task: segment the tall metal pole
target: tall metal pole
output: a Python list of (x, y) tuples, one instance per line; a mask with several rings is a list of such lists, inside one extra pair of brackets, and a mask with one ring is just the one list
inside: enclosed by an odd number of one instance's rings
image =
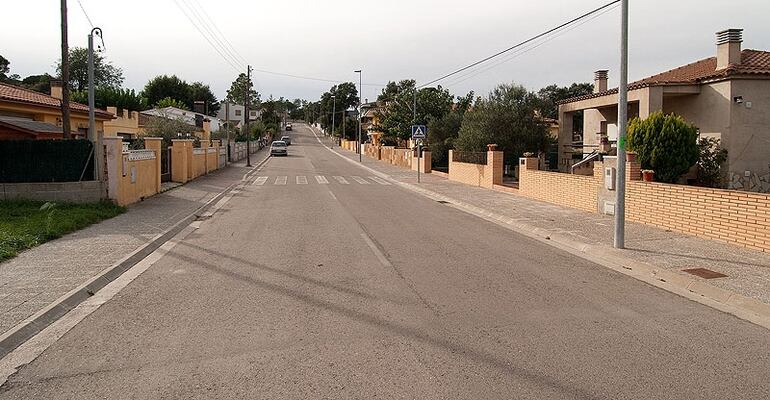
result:
[(621, 56), (618, 110), (618, 130), (617, 153), (616, 198), (614, 242), (614, 247), (620, 249), (625, 248), (625, 216), (626, 160), (625, 144), (627, 129), (627, 119), (628, 63), (628, 0), (622, 0), (621, 4), (621, 41), (620, 48)]
[(250, 158), (250, 139), (251, 139), (249, 127), (249, 94), (251, 87), (250, 76), (250, 72), (251, 68), (249, 64), (247, 67), (247, 80), (245, 85), (244, 104), (244, 124), (246, 132), (247, 144), (247, 167), (251, 167)]
[(358, 114), (357, 113), (358, 121), (358, 131), (357, 148), (359, 155), (359, 162), (362, 162), (361, 139), (362, 132), (361, 131), (361, 121), (362, 117), (361, 113), (362, 99), (363, 99), (362, 94), (362, 70), (358, 70), (356, 71), (359, 75), (359, 88), (358, 93), (359, 91)]
[[(421, 150), (421, 140), (417, 139), (418, 144), (417, 145), (418, 157), (417, 164), (417, 182), (420, 183), (421, 179), (420, 172)], [(415, 125), (417, 121), (416, 120), (416, 101), (417, 87), (415, 81), (415, 87), (413, 93), (413, 125)]]
[(332, 133), (331, 131), (332, 142), (333, 144), (334, 135), (335, 131), (335, 127), (336, 107), (336, 95), (332, 95), (333, 103), (332, 123)]
[(231, 163), (230, 156), (230, 145), (229, 112), (229, 101), (225, 101), (225, 126), (227, 139), (226, 158), (227, 164)]
[(95, 178), (98, 182), (103, 180), (102, 166), (103, 166), (101, 137), (96, 130), (95, 115), (95, 88), (94, 65), (94, 48), (93, 39), (95, 34), (101, 37), (103, 33), (99, 27), (94, 27), (88, 36), (88, 56), (87, 60), (88, 82), (89, 128), (88, 132), (89, 138), (94, 145), (95, 165)]
[(61, 44), (62, 60), (61, 64), (62, 82), (62, 97), (61, 102), (62, 122), (63, 138), (68, 139), (71, 135), (70, 107), (69, 74), (69, 61), (68, 38), (68, 27), (67, 4), (67, 0), (61, 0)]

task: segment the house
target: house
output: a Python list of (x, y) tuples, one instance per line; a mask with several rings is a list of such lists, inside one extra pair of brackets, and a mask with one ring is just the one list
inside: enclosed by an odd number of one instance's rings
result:
[[(164, 108), (147, 110), (140, 113), (140, 125), (143, 126), (146, 124), (146, 120), (156, 117), (181, 120), (183, 122), (196, 128), (196, 135), (205, 140), (209, 140), (211, 132), (219, 130), (220, 126), (220, 122), (218, 118), (212, 119), (204, 114), (169, 106)], [(142, 118), (141, 115), (143, 115), (150, 118)]]
[[(51, 96), (41, 93), (0, 82), (0, 140), (47, 139), (63, 139), (61, 106), (62, 90), (62, 83), (58, 81), (51, 81)], [(88, 105), (70, 102), (70, 122), (72, 138), (86, 138), (88, 133)], [(103, 110), (96, 109), (95, 113), (96, 131), (104, 131), (104, 122), (112, 120), (113, 115)]]
[(377, 145), (383, 133), (377, 130), (377, 127), (380, 123), (380, 116), (384, 109), (376, 102), (366, 102), (361, 105), (361, 124), (362, 134), (366, 134), (370, 139), (371, 143)]
[(107, 111), (115, 116), (114, 119), (104, 122), (104, 133), (105, 137), (114, 137), (119, 136), (127, 140), (136, 139), (144, 133), (143, 124), (140, 123), (140, 113), (136, 111), (131, 111), (114, 107), (107, 107)]
[[(243, 125), (244, 121), (244, 108), (243, 104), (237, 104), (225, 102), (223, 101), (217, 114), (217, 117), (224, 122), (231, 122), (234, 126), (239, 127)], [(258, 120), (261, 116), (261, 110), (249, 107), (249, 120), (252, 121)]]
[[(726, 172), (728, 188), (766, 192), (770, 192), (770, 51), (742, 50), (742, 29), (730, 29), (717, 33), (717, 55), (628, 84), (629, 118), (645, 118), (654, 112), (676, 113), (699, 128), (701, 135), (719, 138), (722, 146), (729, 151)], [(606, 70), (596, 71), (594, 93), (561, 102), (559, 108), (559, 170), (565, 171), (598, 148), (603, 140), (615, 148), (617, 140), (617, 113), (618, 89), (607, 89), (608, 74)], [(584, 114), (583, 135), (573, 132), (573, 115), (581, 110)]]

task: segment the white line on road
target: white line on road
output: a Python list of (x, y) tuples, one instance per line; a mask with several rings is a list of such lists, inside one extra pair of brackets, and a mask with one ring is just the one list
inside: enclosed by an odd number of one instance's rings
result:
[(371, 184), (363, 178), (359, 176), (351, 176), (351, 178), (360, 184)]
[(257, 177), (252, 184), (252, 185), (256, 185), (260, 186), (264, 185), (268, 178), (269, 177), (263, 176), (259, 177)]
[(296, 183), (299, 185), (304, 185), (308, 184), (308, 181), (306, 176), (297, 176), (296, 179)]
[(329, 193), (332, 198), (337, 201), (338, 201), (338, 200), (334, 194), (334, 193), (330, 191)]
[(374, 253), (383, 266), (392, 267), (392, 265), (385, 255), (379, 249), (369, 236), (364, 233), (361, 233), (361, 237), (363, 238), (366, 243)]
[(325, 176), (315, 176), (315, 178), (319, 184), (328, 184), (329, 182)]
[(274, 184), (277, 185), (286, 185), (287, 183), (287, 176), (280, 176), (276, 178)]
[(388, 182), (381, 178), (373, 176), (370, 176), (370, 180), (371, 179), (381, 185), (390, 185), (392, 184)]
[(349, 184), (349, 183), (344, 177), (340, 176), (334, 176), (333, 178), (339, 182), (341, 184)]

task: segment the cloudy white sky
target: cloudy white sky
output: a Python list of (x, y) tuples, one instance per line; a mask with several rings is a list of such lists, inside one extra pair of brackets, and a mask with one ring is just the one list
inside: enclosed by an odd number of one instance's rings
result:
[[(358, 2), (334, 0), (80, 0), (94, 24), (104, 29), (108, 60), (123, 69), (126, 87), (140, 90), (149, 79), (160, 74), (175, 74), (186, 80), (208, 83), (220, 99), (238, 72), (215, 51), (180, 10), (194, 7), (203, 19), (209, 17), (238, 53), (236, 57), (258, 69), (336, 80), (358, 81), (354, 69), (362, 69), (365, 83), (379, 84), (410, 77), (424, 83), (507, 47), (604, 4), (611, 0), (399, 0)], [(770, 50), (770, 27), (767, 23), (770, 7), (768, 0), (630, 0), (630, 79), (637, 79), (715, 54), (714, 32), (729, 27), (744, 28), (744, 48)], [(483, 95), (500, 82), (518, 82), (534, 90), (551, 83), (565, 85), (575, 81), (591, 81), (594, 69), (610, 69), (611, 84), (617, 82), (618, 57), (619, 9), (615, 9), (478, 75), (442, 82), (458, 95), (471, 90)], [(60, 55), (59, 0), (4, 0), (0, 39), (0, 53), (11, 61), (11, 72), (22, 76), (50, 72)], [(255, 72), (257, 87), (264, 98), (270, 95), (313, 100), (330, 87), (331, 83), (289, 78)], [(90, 26), (76, 0), (69, 0), (69, 46), (86, 46)], [(381, 89), (375, 86), (364, 86), (363, 97), (373, 99)]]

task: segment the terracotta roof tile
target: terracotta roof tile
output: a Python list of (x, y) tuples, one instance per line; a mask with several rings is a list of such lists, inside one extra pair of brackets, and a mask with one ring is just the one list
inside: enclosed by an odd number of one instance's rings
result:
[[(57, 108), (61, 108), (61, 101), (55, 97), (16, 86), (0, 83), (0, 100), (5, 100), (15, 102), (33, 104), (48, 107)], [(74, 102), (70, 102), (70, 109), (73, 111), (88, 113), (88, 106)], [(98, 108), (95, 113), (104, 117), (112, 117), (112, 114)]]
[[(770, 75), (770, 52), (751, 50), (743, 50), (741, 55), (742, 60), (740, 65), (731, 65), (724, 69), (716, 70), (717, 61), (715, 57), (708, 58), (628, 84), (629, 91), (651, 86), (673, 85), (680, 84), (695, 84), (712, 79), (725, 78), (730, 76), (751, 74), (762, 75)], [(604, 92), (590, 94), (564, 100), (558, 104), (564, 104), (618, 93), (618, 89), (614, 88)]]

